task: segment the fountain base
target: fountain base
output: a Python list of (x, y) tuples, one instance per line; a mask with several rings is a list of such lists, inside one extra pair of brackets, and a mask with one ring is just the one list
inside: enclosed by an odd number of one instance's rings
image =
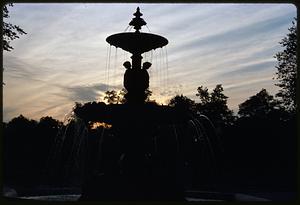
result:
[(112, 135), (116, 137), (120, 140), (121, 147), (119, 160), (114, 162), (113, 166), (103, 168), (102, 173), (89, 176), (83, 189), (83, 194), (80, 200), (164, 200), (179, 201), (184, 200), (184, 195), (182, 173), (183, 159), (178, 146), (184, 132), (178, 127), (184, 127), (187, 121), (190, 118), (186, 111), (180, 111), (168, 106), (160, 106), (151, 103), (132, 105), (133, 104), (113, 105), (106, 105), (103, 103), (90, 103), (79, 108), (75, 109), (75, 113), (87, 122), (91, 121), (104, 122), (112, 125), (111, 130)]

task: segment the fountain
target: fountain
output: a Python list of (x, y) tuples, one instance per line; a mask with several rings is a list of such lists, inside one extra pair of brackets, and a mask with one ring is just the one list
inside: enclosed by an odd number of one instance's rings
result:
[(145, 33), (139, 32), (142, 26), (146, 25), (146, 22), (140, 17), (143, 15), (138, 7), (136, 12), (134, 14), (135, 18), (133, 18), (129, 25), (134, 27), (135, 32), (130, 32), (120, 33), (109, 36), (106, 40), (109, 44), (122, 49), (131, 53), (132, 64), (128, 61), (124, 63), (126, 70), (124, 77), (124, 86), (128, 92), (125, 97), (128, 103), (134, 104), (139, 103), (143, 103), (146, 98), (145, 91), (149, 86), (149, 75), (147, 71), (150, 67), (152, 63), (146, 62), (141, 67), (142, 56), (141, 54), (149, 51), (154, 49), (162, 47), (168, 44), (168, 40), (161, 36), (150, 33)]
[(205, 141), (212, 157), (214, 155), (210, 140), (201, 122), (201, 116), (196, 116), (187, 110), (145, 102), (146, 92), (149, 87), (149, 75), (147, 71), (152, 65), (148, 62), (142, 63), (142, 53), (168, 45), (167, 38), (154, 34), (140, 32), (142, 26), (147, 23), (141, 18), (142, 14), (138, 7), (129, 25), (134, 27), (135, 32), (127, 32), (110, 35), (106, 40), (109, 44), (122, 49), (131, 53), (132, 62), (127, 61), (123, 64), (126, 69), (123, 83), (127, 92), (125, 96), (126, 104), (113, 104), (107, 105), (102, 102), (94, 102), (76, 106), (74, 113), (87, 124), (98, 122), (110, 125), (109, 129), (102, 129), (99, 141), (100, 151), (97, 169), (86, 173), (81, 200), (184, 200), (184, 166), (189, 160), (191, 153), (185, 153), (190, 149), (185, 147), (194, 146)]

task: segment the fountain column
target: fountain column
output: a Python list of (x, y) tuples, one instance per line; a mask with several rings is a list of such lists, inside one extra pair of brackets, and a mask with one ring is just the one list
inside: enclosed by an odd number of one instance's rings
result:
[(134, 54), (131, 56), (132, 62), (132, 69), (136, 70), (141, 69), (141, 63), (143, 56), (142, 58), (141, 54)]

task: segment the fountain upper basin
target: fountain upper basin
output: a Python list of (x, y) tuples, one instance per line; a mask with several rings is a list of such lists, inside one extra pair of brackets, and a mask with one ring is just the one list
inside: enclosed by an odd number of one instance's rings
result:
[(131, 32), (128, 32), (124, 33), (118, 33), (110, 36), (106, 38), (106, 40), (109, 44), (114, 46), (118, 48), (120, 48), (133, 54), (140, 54), (146, 52), (147, 52), (153, 49), (160, 48), (168, 44), (168, 40), (165, 38), (161, 36), (154, 34), (149, 33)]

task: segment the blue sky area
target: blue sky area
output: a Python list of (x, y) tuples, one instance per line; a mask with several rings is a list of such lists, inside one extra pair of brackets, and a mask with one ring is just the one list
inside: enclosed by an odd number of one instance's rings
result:
[(103, 93), (108, 89), (121, 90), (124, 70), (122, 63), (126, 60), (130, 60), (130, 54), (120, 49), (108, 45), (105, 40), (111, 34), (127, 31), (131, 31), (128, 25), (138, 5), (148, 26), (143, 28), (141, 32), (149, 32), (165, 36), (169, 41), (167, 47), (144, 54), (143, 60), (153, 62), (150, 71), (150, 88), (153, 92), (152, 99), (165, 104), (169, 99), (177, 94), (183, 94), (197, 101), (196, 92), (198, 87), (202, 85), (211, 90), (218, 84), (223, 85), (225, 95), (229, 96), (228, 103), (230, 109), (237, 111), (238, 105), (264, 88), (273, 96), (279, 88), (275, 86), (276, 60), (273, 56), (282, 49), (279, 43), (288, 32), (293, 20), (296, 16), (296, 7), (291, 4), (128, 4), (32, 4), (16, 4), (9, 8), (10, 12), (9, 22), (16, 24), (25, 30), (28, 34), (12, 42), (14, 50), (3, 54), (4, 73), (3, 78), (6, 84), (3, 88), (3, 120), (8, 121), (12, 118), (22, 114), (27, 117), (37, 120), (48, 115), (60, 120), (71, 110), (75, 102), (102, 101)]

